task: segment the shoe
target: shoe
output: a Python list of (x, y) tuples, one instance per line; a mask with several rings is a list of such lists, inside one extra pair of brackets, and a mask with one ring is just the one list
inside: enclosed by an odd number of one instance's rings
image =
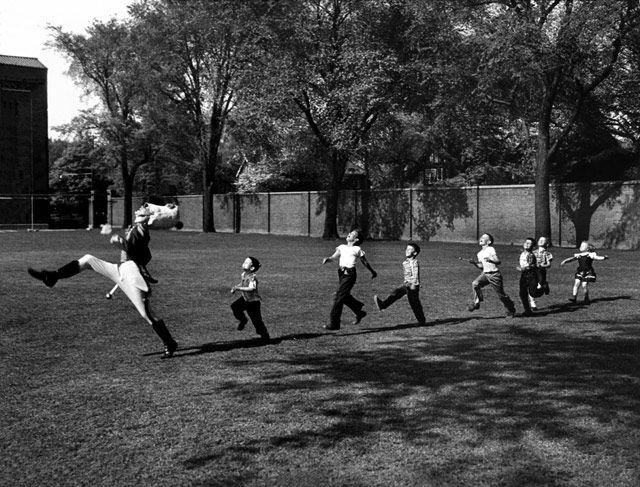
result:
[(271, 341), (271, 338), (269, 334), (268, 333), (266, 334), (260, 335), (260, 338), (262, 342), (267, 343)]
[(245, 327), (248, 322), (249, 321), (245, 320), (243, 321), (239, 321), (237, 325), (237, 329), (238, 331), (242, 331)]
[(583, 303), (584, 301), (584, 304), (588, 305), (592, 302), (591, 301), (589, 297), (585, 297)]
[(55, 272), (47, 271), (37, 271), (31, 268), (28, 268), (28, 273), (33, 277), (41, 281), (48, 287), (53, 287), (56, 283), (58, 279)]
[(515, 310), (513, 311), (508, 311), (506, 317), (509, 318), (515, 318), (516, 314)]
[(530, 317), (534, 316), (534, 313), (531, 311), (527, 311), (523, 312), (522, 316), (525, 317)]
[(571, 297), (573, 298), (569, 298), (568, 301), (574, 303), (576, 302), (576, 297)]
[(547, 295), (550, 293), (550, 289), (548, 285), (545, 285), (544, 288), (544, 294)]
[(379, 299), (377, 295), (374, 295), (373, 299), (376, 307), (379, 310), (377, 311), (382, 311), (382, 303), (380, 299)]
[(362, 310), (359, 314), (356, 315), (356, 318), (354, 322), (352, 323), (355, 325), (359, 324), (363, 318), (367, 316), (367, 314), (366, 312)]
[(340, 327), (335, 327), (331, 325), (325, 325), (323, 328), (327, 330), (335, 331), (340, 330)]
[(474, 302), (473, 304), (469, 305), (467, 309), (468, 309), (469, 312), (472, 312), (479, 309), (480, 307), (480, 303), (478, 302)]
[(538, 307), (537, 309), (537, 306), (531, 305), (531, 310), (533, 311), (537, 311)]
[(178, 347), (178, 343), (174, 341), (173, 344), (167, 345), (165, 345), (164, 350), (163, 359), (168, 359), (172, 358), (174, 354)]

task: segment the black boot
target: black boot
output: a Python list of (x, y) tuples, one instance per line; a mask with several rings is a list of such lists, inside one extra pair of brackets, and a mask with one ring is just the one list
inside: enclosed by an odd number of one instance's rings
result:
[(160, 320), (153, 323), (152, 327), (156, 334), (160, 337), (164, 344), (164, 353), (163, 358), (172, 358), (174, 353), (178, 347), (177, 343), (172, 337), (163, 320)]
[(48, 287), (53, 287), (59, 279), (69, 278), (79, 273), (80, 269), (78, 260), (74, 260), (55, 271), (37, 271), (31, 268), (28, 269), (28, 273), (33, 277), (43, 282)]

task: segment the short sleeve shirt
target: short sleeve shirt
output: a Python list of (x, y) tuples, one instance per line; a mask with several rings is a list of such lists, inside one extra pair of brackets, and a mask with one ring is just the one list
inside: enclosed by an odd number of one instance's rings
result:
[(262, 301), (258, 293), (258, 281), (255, 273), (243, 272), (241, 277), (241, 281), (240, 286), (245, 287), (254, 288), (250, 291), (241, 291), (243, 298), (248, 302)]
[(552, 254), (547, 249), (540, 247), (534, 253), (536, 257), (538, 266), (541, 267), (550, 267), (552, 262), (553, 258)]
[(360, 258), (365, 256), (365, 252), (358, 246), (350, 246), (343, 244), (336, 248), (336, 251), (339, 252), (339, 263), (340, 267), (350, 268), (354, 268), (356, 263), (356, 259)]
[(492, 260), (499, 260), (496, 252), (494, 246), (487, 246), (480, 251), (477, 255), (478, 262), (480, 262), (483, 267), (483, 272), (488, 273), (495, 272), (499, 270), (497, 265), (493, 263), (487, 262), (484, 259), (488, 257)]

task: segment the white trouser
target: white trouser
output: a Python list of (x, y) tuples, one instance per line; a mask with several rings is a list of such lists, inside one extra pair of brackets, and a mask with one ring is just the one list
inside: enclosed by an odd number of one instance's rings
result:
[(139, 313), (149, 324), (153, 324), (156, 319), (152, 312), (148, 303), (147, 297), (149, 293), (149, 289), (148, 285), (140, 273), (137, 265), (132, 261), (126, 261), (119, 265), (102, 260), (88, 254), (79, 259), (80, 270), (91, 269), (100, 274), (106, 277), (119, 286), (120, 288), (135, 306)]

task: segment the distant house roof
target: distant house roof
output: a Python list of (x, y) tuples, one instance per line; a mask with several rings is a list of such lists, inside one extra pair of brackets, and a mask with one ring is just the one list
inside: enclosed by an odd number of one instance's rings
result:
[(16, 56), (12, 56), (0, 54), (0, 64), (9, 65), (32, 68), (47, 69), (38, 59), (34, 58)]

